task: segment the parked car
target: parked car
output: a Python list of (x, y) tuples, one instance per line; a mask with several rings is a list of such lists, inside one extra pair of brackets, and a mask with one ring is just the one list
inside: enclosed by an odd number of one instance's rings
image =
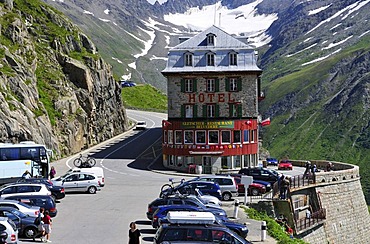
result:
[(57, 211), (56, 204), (54, 200), (51, 196), (46, 196), (38, 195), (40, 196), (34, 195), (20, 195), (18, 196), (14, 196), (6, 197), (5, 199), (15, 200), (32, 206), (36, 206), (41, 208), (41, 207), (49, 211), (51, 217), (55, 217), (57, 215)]
[(0, 199), (0, 207), (11, 207), (16, 209), (20, 211), (25, 214), (35, 217), (37, 217), (38, 216), (40, 207), (34, 206), (29, 205), (15, 200), (4, 199)]
[(267, 182), (268, 181), (257, 180), (253, 180), (253, 183), (257, 183), (262, 185), (265, 186), (266, 190), (266, 192), (272, 191), (271, 190), (272, 188), (271, 183)]
[(194, 197), (184, 196), (168, 196), (170, 197), (162, 198), (158, 198), (154, 200), (150, 203), (148, 205), (147, 218), (152, 221), (154, 211), (159, 207), (157, 206), (168, 205), (187, 205), (196, 206), (201, 209), (205, 210), (210, 209), (211, 209), (219, 214), (217, 215), (226, 216), (227, 216), (225, 210), (224, 210), (219, 206), (212, 204), (205, 204), (201, 201), (198, 199)]
[[(253, 182), (253, 183), (249, 185), (248, 189), (247, 194), (251, 196), (256, 196), (261, 195), (265, 193), (266, 193), (266, 188), (264, 185), (256, 183)], [(236, 181), (238, 185), (238, 192), (240, 195), (244, 195), (245, 193), (245, 188), (244, 184), (241, 184), (241, 177), (235, 176), (233, 176)]]
[(160, 227), (156, 233), (153, 243), (155, 244), (164, 243), (174, 243), (172, 242), (181, 243), (233, 243), (244, 244), (248, 243), (245, 239), (223, 225), (214, 224), (215, 220), (213, 213), (202, 212), (200, 213), (192, 212), (171, 212), (166, 216), (170, 224), (162, 225)]
[(7, 244), (19, 243), (18, 242), (18, 230), (14, 222), (10, 219), (6, 217), (0, 217), (0, 233), (5, 232), (6, 232), (7, 235), (6, 240), (5, 238)]
[(278, 160), (275, 158), (266, 158), (266, 161), (267, 165), (271, 165), (276, 166), (278, 165)]
[(293, 170), (293, 166), (291, 162), (287, 160), (280, 160), (280, 162), (278, 164), (278, 170)]
[(105, 181), (104, 172), (103, 168), (99, 167), (92, 167), (88, 168), (73, 168), (67, 171), (67, 173), (76, 172), (83, 172), (92, 173), (96, 175), (100, 183), (100, 186), (103, 187), (105, 186)]
[(232, 197), (237, 197), (238, 195), (238, 187), (233, 177), (232, 177), (228, 175), (203, 175), (195, 178), (190, 181), (209, 181), (217, 183), (220, 187), (221, 191), (222, 199), (226, 201), (231, 200)]
[(122, 81), (121, 83), (121, 87), (131, 87), (136, 86), (136, 83), (129, 81)]
[(233, 231), (240, 236), (244, 238), (246, 238), (248, 234), (249, 230), (247, 226), (245, 224), (241, 224), (237, 222), (231, 221), (230, 219), (221, 217), (215, 216), (216, 220), (215, 222), (221, 225), (223, 225)]
[(41, 235), (41, 233), (38, 228), (38, 226), (36, 223), (36, 218), (38, 217), (33, 217), (25, 214), (18, 210), (10, 207), (0, 207), (0, 215), (5, 216), (12, 220), (15, 224), (18, 229), (18, 235), (21, 236), (28, 238), (36, 238), (36, 237)]
[(259, 180), (266, 181), (272, 184), (278, 181), (279, 176), (275, 173), (267, 169), (258, 167), (254, 167), (256, 168), (244, 168), (240, 169), (238, 173), (241, 174), (251, 176), (253, 177), (253, 180)]
[(55, 200), (59, 200), (65, 197), (65, 192), (63, 187), (59, 186), (55, 186), (51, 181), (51, 180), (44, 178), (33, 178), (25, 179), (23, 178), (19, 180), (16, 182), (21, 183), (41, 183), (46, 185), (49, 189), (52, 195)]
[(68, 173), (62, 176), (57, 178), (54, 180), (52, 180), (53, 184), (59, 186), (63, 186), (65, 190), (65, 192), (87, 192), (91, 194), (94, 194), (101, 189), (100, 184), (100, 182), (95, 174), (82, 172), (71, 172), (73, 173)]
[(137, 121), (137, 123), (135, 127), (136, 130), (145, 130), (147, 127), (146, 121)]
[(51, 192), (47, 186), (43, 184), (39, 183), (12, 183), (4, 185), (0, 188), (0, 196), (3, 197), (11, 196), (16, 195), (51, 195)]
[[(221, 191), (220, 187), (217, 183), (213, 182), (199, 181), (186, 181), (177, 186), (172, 189), (171, 194), (175, 192), (178, 192), (182, 194), (194, 194), (195, 189), (199, 189), (204, 195), (209, 195), (215, 197), (220, 200), (222, 199)], [(166, 195), (167, 193), (162, 191), (161, 195)], [(170, 190), (166, 190), (169, 191), (170, 191)]]

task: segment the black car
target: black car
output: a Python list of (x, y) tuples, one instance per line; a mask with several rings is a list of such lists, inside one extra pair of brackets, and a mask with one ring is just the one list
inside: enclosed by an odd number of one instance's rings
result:
[(18, 230), (18, 235), (21, 236), (28, 238), (35, 238), (41, 235), (41, 233), (38, 228), (38, 226), (36, 221), (37, 217), (32, 217), (23, 213), (18, 210), (14, 208), (8, 207), (0, 207), (0, 215), (7, 217), (12, 220), (15, 224)]
[(23, 178), (19, 180), (16, 182), (23, 183), (41, 183), (47, 186), (49, 189), (54, 199), (59, 200), (65, 197), (65, 194), (64, 187), (52, 185), (54, 184), (49, 180), (45, 178), (35, 178), (23, 179)]
[(253, 177), (253, 180), (260, 180), (269, 182), (272, 186), (276, 181), (278, 181), (279, 176), (277, 173), (265, 168), (256, 167), (254, 168), (243, 168), (239, 170), (238, 174), (241, 174), (251, 176)]
[(4, 199), (16, 200), (29, 205), (34, 206), (41, 207), (49, 211), (50, 215), (50, 217), (54, 217), (57, 215), (57, 211), (56, 204), (54, 200), (51, 196), (45, 195), (17, 195), (13, 196), (5, 197)]

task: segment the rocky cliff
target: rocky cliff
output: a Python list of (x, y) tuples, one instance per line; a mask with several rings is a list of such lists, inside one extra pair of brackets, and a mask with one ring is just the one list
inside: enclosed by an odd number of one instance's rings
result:
[(18, 0), (0, 0), (0, 142), (17, 142), (25, 140), (31, 140), (48, 146), (54, 153), (58, 157), (75, 153), (89, 146), (103, 141), (126, 130), (127, 126), (127, 119), (125, 110), (122, 104), (120, 86), (113, 78), (111, 66), (102, 60), (95, 46), (88, 37), (69, 21), (59, 12), (45, 4), (35, 0), (24, 1)]

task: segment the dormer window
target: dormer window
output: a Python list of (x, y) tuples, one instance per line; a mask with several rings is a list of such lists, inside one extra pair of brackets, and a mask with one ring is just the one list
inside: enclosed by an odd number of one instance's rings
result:
[(185, 53), (184, 57), (185, 61), (185, 66), (193, 66), (193, 54), (189, 52)]
[(232, 66), (236, 66), (237, 64), (237, 53), (235, 52), (230, 52), (229, 55), (229, 65)]
[(208, 33), (210, 34), (207, 34), (207, 46), (214, 46), (215, 44), (215, 39), (216, 35), (212, 33)]
[(207, 58), (207, 66), (215, 66), (215, 54), (211, 52), (209, 54), (208, 52), (206, 56)]

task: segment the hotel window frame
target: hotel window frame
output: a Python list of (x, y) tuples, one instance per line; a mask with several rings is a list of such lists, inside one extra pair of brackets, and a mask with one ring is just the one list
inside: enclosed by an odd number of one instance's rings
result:
[(210, 52), (206, 54), (206, 62), (207, 66), (215, 66), (215, 54), (212, 52)]
[(168, 144), (173, 144), (173, 131), (172, 130), (168, 130)]
[(209, 92), (215, 92), (216, 90), (216, 79), (212, 78), (208, 78), (207, 80), (206, 78), (206, 91)]
[(238, 61), (238, 53), (233, 51), (234, 52), (230, 52), (229, 55), (229, 65), (232, 66), (237, 66), (238, 64), (237, 59)]
[(255, 136), (255, 130), (250, 130), (250, 141), (249, 139), (250, 143), (254, 143), (255, 142), (255, 138), (256, 134)]
[(249, 143), (249, 141), (250, 137), (249, 139), (250, 130), (243, 130), (243, 143), (245, 144)]
[(206, 112), (207, 116), (205, 117), (210, 118), (215, 118), (216, 116), (215, 117), (216, 111), (216, 104), (207, 104), (206, 107)]
[(180, 130), (175, 130), (174, 138), (175, 140), (175, 144), (182, 144), (182, 136), (183, 138), (182, 134), (182, 131)]
[(241, 77), (227, 77), (225, 80), (225, 91), (232, 92), (237, 92), (242, 91), (242, 81)]
[[(184, 133), (184, 144), (194, 144), (194, 131), (192, 130), (185, 130)], [(187, 136), (186, 138), (187, 133), (191, 133), (192, 134), (191, 137), (191, 142), (187, 142)]]
[[(220, 137), (219, 132), (218, 130), (209, 130), (208, 133), (208, 144), (219, 144)], [(211, 134), (212, 133), (213, 133), (216, 132), (217, 134), (217, 142), (212, 142), (213, 140)]]
[[(205, 145), (206, 143), (206, 131), (204, 130), (197, 130), (199, 131), (195, 131), (195, 143), (199, 145)], [(203, 139), (205, 139), (201, 142), (198, 142), (199, 136), (197, 136), (201, 133), (203, 134)]]
[[(241, 131), (239, 130), (234, 130), (233, 133), (233, 144), (241, 144)], [(238, 138), (239, 136), (239, 141), (236, 140), (237, 134), (238, 133), (239, 133)]]
[[(222, 130), (221, 133), (221, 144), (231, 144), (231, 131), (229, 130)], [(228, 140), (226, 143), (224, 140), (224, 132), (228, 133)]]
[(210, 34), (207, 34), (207, 46), (214, 46), (215, 44), (216, 35), (212, 33), (208, 33)]
[(184, 88), (185, 93), (190, 93), (194, 91), (194, 83), (193, 79), (184, 79)]
[(163, 143), (166, 144), (168, 143), (168, 135), (167, 130), (163, 130)]
[(185, 116), (183, 117), (188, 118), (194, 118), (194, 105), (190, 104), (185, 104), (184, 106), (185, 112)]
[(186, 52), (184, 55), (184, 66), (191, 67), (193, 67), (193, 53), (189, 52)]
[(241, 118), (242, 116), (242, 104), (240, 103), (230, 103), (229, 106), (229, 117), (232, 118)]

